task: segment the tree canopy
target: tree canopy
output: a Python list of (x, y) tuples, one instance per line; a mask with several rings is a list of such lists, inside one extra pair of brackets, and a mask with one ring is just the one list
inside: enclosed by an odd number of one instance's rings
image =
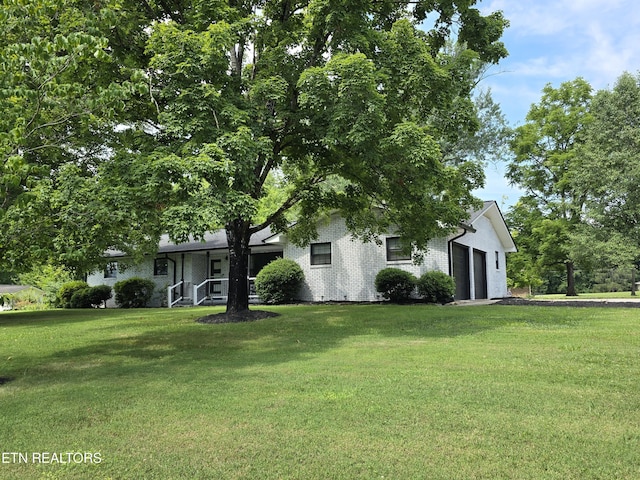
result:
[[(314, 238), (317, 217), (324, 211), (340, 211), (354, 235), (369, 240), (393, 225), (406, 242), (424, 248), (429, 239), (455, 229), (476, 201), (470, 192), (484, 182), (480, 163), (464, 158), (444, 158), (443, 148), (479, 126), (471, 98), (478, 62), (496, 62), (507, 54), (500, 38), (507, 23), (499, 11), (483, 17), (472, 1), (308, 0), (130, 1), (35, 0), (27, 3), (6, 1), (0, 28), (0, 101), (8, 114), (2, 119), (0, 215), (10, 227), (0, 235), (0, 251), (17, 265), (49, 254), (81, 270), (91, 267), (106, 248), (118, 248), (134, 255), (149, 252), (163, 229), (177, 242), (222, 227), (227, 232), (231, 268), (228, 310), (248, 308), (246, 279), (249, 237), (262, 229), (287, 230), (292, 241), (303, 244)], [(295, 206), (299, 220), (291, 227), (287, 214)], [(425, 30), (419, 23), (435, 19), (433, 27)], [(453, 39), (460, 47), (445, 48)]]
[(526, 191), (520, 206), (520, 216), (527, 212), (530, 232), (540, 240), (535, 243), (535, 251), (528, 252), (541, 264), (548, 266), (563, 266), (567, 273), (567, 295), (576, 295), (574, 280), (574, 259), (571, 254), (571, 237), (577, 230), (582, 221), (584, 196), (579, 194), (572, 183), (572, 174), (581, 161), (577, 155), (578, 147), (584, 139), (584, 132), (591, 119), (590, 109), (592, 87), (583, 79), (579, 78), (570, 82), (563, 82), (557, 89), (548, 84), (544, 89), (540, 102), (531, 106), (524, 125), (517, 128), (511, 146), (515, 157), (508, 165), (507, 176), (513, 184), (518, 185)]
[(580, 150), (581, 164), (582, 168), (575, 172), (573, 183), (585, 198), (589, 218), (588, 230), (594, 233), (600, 232), (597, 239), (617, 242), (618, 265), (629, 264), (633, 258), (637, 257), (640, 249), (640, 75), (634, 76), (626, 72), (619, 77), (613, 89), (599, 91), (594, 97), (591, 108), (593, 120), (587, 131), (586, 140)]

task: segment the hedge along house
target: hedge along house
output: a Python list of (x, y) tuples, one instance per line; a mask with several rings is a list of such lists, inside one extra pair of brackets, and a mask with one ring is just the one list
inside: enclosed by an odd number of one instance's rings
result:
[[(429, 270), (437, 270), (453, 275), (456, 280), (456, 300), (504, 297), (508, 295), (506, 280), (506, 254), (517, 250), (496, 201), (485, 202), (480, 210), (472, 212), (468, 221), (453, 236), (431, 240), (422, 265), (413, 264), (411, 256), (402, 253), (399, 237), (390, 234), (382, 237), (380, 243), (366, 243), (352, 238), (340, 216), (334, 215), (318, 225), (318, 238), (307, 247), (299, 247), (288, 241), (286, 234), (273, 234), (267, 229), (251, 237), (250, 269), (248, 281), (251, 287), (253, 280), (262, 267), (277, 257), (293, 259), (302, 267), (306, 281), (298, 296), (301, 301), (376, 301), (381, 299), (374, 286), (375, 277), (380, 270), (389, 267), (400, 268), (419, 276)], [(202, 243), (197, 241), (173, 245), (167, 238), (162, 238), (156, 257), (122, 271), (118, 271), (118, 264), (127, 262), (125, 257), (115, 251), (109, 255), (107, 268), (88, 277), (89, 285), (106, 284), (113, 285), (116, 281), (136, 276), (152, 279), (158, 288), (152, 302), (154, 306), (184, 304), (198, 305), (204, 302), (221, 303), (226, 301), (228, 285), (228, 257), (225, 231), (209, 234)], [(251, 298), (258, 301), (254, 293)]]

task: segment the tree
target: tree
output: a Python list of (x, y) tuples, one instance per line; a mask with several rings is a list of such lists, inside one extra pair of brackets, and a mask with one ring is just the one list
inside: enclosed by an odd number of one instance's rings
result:
[[(477, 119), (470, 99), (476, 62), (496, 62), (507, 54), (499, 39), (507, 23), (499, 12), (483, 17), (471, 2), (372, 0), (354, 3), (335, 0), (205, 1), (129, 2), (105, 3), (97, 21), (87, 15), (97, 2), (68, 1), (63, 4), (76, 6), (82, 27), (90, 25), (103, 52), (110, 62), (86, 67), (117, 93), (127, 92), (126, 100), (115, 111), (96, 114), (111, 127), (100, 130), (102, 150), (90, 169), (76, 157), (59, 169), (68, 187), (78, 181), (83, 192), (96, 191), (96, 202), (78, 203), (73, 197), (76, 188), (61, 189), (55, 181), (38, 187), (58, 192), (59, 203), (52, 206), (53, 219), (73, 217), (79, 205), (84, 227), (98, 225), (97, 231), (114, 246), (150, 245), (163, 225), (177, 242), (223, 226), (227, 233), (230, 263), (229, 313), (248, 309), (247, 273), (250, 235), (263, 229), (288, 230), (290, 240), (303, 244), (315, 237), (315, 221), (323, 211), (340, 210), (353, 234), (368, 241), (394, 224), (404, 239), (424, 248), (429, 239), (453, 230), (476, 202), (470, 192), (484, 181), (481, 166), (467, 160), (445, 161), (440, 146), (444, 141), (455, 142), (461, 131), (477, 129)], [(77, 154), (87, 137), (81, 128), (74, 129), (74, 148), (60, 150)], [(461, 48), (453, 53), (445, 51), (455, 23)], [(435, 13), (435, 26), (426, 33), (416, 26)], [(294, 206), (300, 214), (294, 227), (288, 224), (287, 214)], [(87, 246), (91, 228), (76, 243)], [(103, 74), (107, 64), (116, 74)], [(69, 69), (69, 81), (78, 75)], [(50, 230), (60, 231), (54, 220)], [(131, 217), (133, 228), (124, 225)], [(27, 181), (20, 188), (30, 190)]]
[(584, 132), (591, 119), (589, 111), (591, 99), (591, 86), (584, 80), (579, 78), (573, 81), (563, 83), (556, 89), (549, 85), (544, 88), (540, 104), (533, 104), (527, 116), (525, 124), (517, 128), (511, 146), (515, 157), (508, 165), (507, 176), (512, 183), (524, 189), (527, 203), (537, 208), (541, 214), (534, 229), (542, 240), (539, 249), (542, 264), (547, 266), (564, 265), (567, 277), (567, 295), (576, 295), (574, 272), (575, 259), (571, 255), (571, 239), (582, 221), (582, 213), (585, 197), (575, 190), (571, 181), (573, 173), (580, 165), (581, 160), (577, 155), (578, 147), (584, 139)]
[[(148, 250), (147, 236), (151, 222), (147, 222), (144, 233), (135, 221), (138, 209), (124, 208), (106, 185), (99, 190), (98, 175), (112, 152), (113, 138), (124, 136), (115, 128), (131, 118), (139, 118), (147, 102), (136, 102), (136, 94), (145, 87), (138, 65), (144, 51), (142, 25), (149, 25), (150, 19), (140, 22), (140, 15), (132, 7), (137, 2), (122, 2), (119, 8), (100, 8), (101, 2), (66, 0), (30, 0), (29, 2), (5, 1), (0, 12), (0, 106), (3, 113), (0, 119), (0, 220), (3, 226), (0, 232), (0, 266), (17, 273), (31, 270), (32, 266), (49, 262), (70, 266), (78, 276), (95, 264), (107, 248), (127, 249), (141, 244)], [(120, 9), (127, 8), (131, 11), (125, 16)]]
[(469, 161), (480, 161), (485, 165), (503, 162), (511, 156), (509, 145), (513, 135), (513, 130), (508, 124), (499, 104), (494, 101), (490, 89), (478, 91), (474, 98), (474, 104), (477, 120), (477, 130), (461, 130), (458, 134), (455, 143), (444, 143), (441, 148), (445, 159), (449, 161), (458, 161), (462, 159)]
[(543, 267), (538, 261), (541, 257), (539, 248), (540, 240), (534, 232), (535, 227), (542, 222), (542, 214), (539, 209), (536, 202), (531, 202), (528, 198), (523, 198), (510, 208), (506, 215), (506, 220), (511, 229), (511, 233), (518, 247), (518, 251), (509, 255), (507, 266), (507, 276), (510, 286), (528, 289), (530, 295), (532, 295), (535, 287), (539, 287), (543, 282), (541, 271)]
[(586, 139), (580, 150), (582, 168), (574, 173), (573, 180), (574, 188), (585, 197), (585, 214), (588, 220), (584, 228), (584, 241), (576, 250), (611, 267), (635, 268), (640, 258), (640, 76), (626, 73), (619, 77), (612, 90), (601, 90), (594, 96), (591, 107), (593, 119), (586, 132)]

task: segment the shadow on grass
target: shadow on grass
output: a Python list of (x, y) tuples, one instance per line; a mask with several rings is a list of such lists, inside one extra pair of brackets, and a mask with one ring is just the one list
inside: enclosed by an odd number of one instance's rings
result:
[(52, 310), (30, 311), (10, 311), (0, 313), (0, 328), (16, 326), (47, 327), (73, 323), (85, 322), (89, 320), (96, 320), (102, 318), (107, 318), (113, 315), (113, 310), (105, 309), (50, 309)]
[[(89, 340), (81, 347), (66, 349), (34, 360), (32, 367), (21, 375), (36, 384), (82, 382), (96, 378), (132, 376), (184, 374), (185, 368), (194, 367), (187, 375), (197, 374), (199, 367), (211, 372), (216, 370), (225, 376), (254, 365), (277, 365), (331, 350), (350, 338), (403, 339), (425, 341), (475, 335), (511, 324), (572, 325), (578, 320), (565, 309), (559, 309), (554, 315), (547, 309), (528, 308), (510, 307), (472, 307), (452, 308), (429, 306), (297, 306), (272, 308), (282, 316), (251, 322), (228, 324), (200, 324), (191, 320), (203, 314), (185, 309), (184, 313), (142, 310), (123, 312), (123, 316), (168, 315), (167, 320), (154, 321), (153, 328), (141, 333), (118, 329), (118, 318), (97, 330), (112, 330), (105, 339)], [(69, 315), (15, 315), (15, 321), (21, 325), (37, 326), (41, 324), (61, 326), (70, 321), (87, 321), (87, 314), (77, 310)], [(108, 313), (94, 311), (89, 318), (100, 318)], [(0, 328), (8, 324), (0, 321)]]

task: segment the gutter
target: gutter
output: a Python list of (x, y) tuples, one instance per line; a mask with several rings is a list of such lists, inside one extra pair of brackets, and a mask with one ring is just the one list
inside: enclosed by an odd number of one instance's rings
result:
[(448, 258), (449, 276), (453, 276), (453, 267), (452, 248), (453, 242), (465, 236), (468, 232), (475, 233), (477, 231), (474, 227), (469, 224), (461, 223), (460, 226), (463, 230), (462, 233), (454, 237), (448, 241)]

